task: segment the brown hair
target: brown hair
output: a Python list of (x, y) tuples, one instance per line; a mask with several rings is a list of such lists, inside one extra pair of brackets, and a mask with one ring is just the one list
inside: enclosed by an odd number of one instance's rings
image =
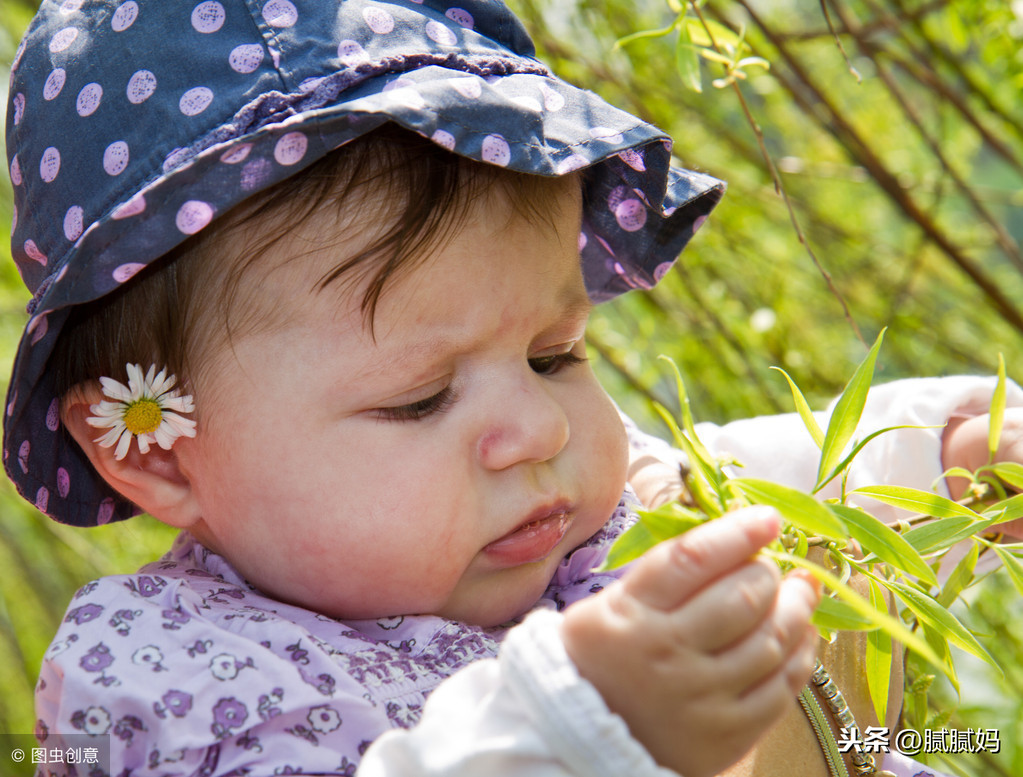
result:
[(368, 326), (388, 280), (412, 268), (459, 229), (475, 199), (498, 185), (507, 193), (516, 213), (535, 223), (549, 222), (559, 191), (548, 179), (482, 164), (454, 154), (409, 131), (389, 124), (341, 147), (275, 187), (256, 194), (135, 276), (130, 283), (97, 301), (76, 307), (62, 330), (51, 362), (60, 396), (66, 396), (73, 387), (104, 375), (123, 380), (126, 362), (165, 367), (191, 392), (213, 351), (236, 336), (273, 324), (273, 310), (254, 304), (259, 281), (246, 277), (268, 250), (325, 207), (333, 207), (340, 220), (352, 220), (351, 198), (368, 190), (384, 206), (374, 226), (382, 228), (367, 248), (349, 256), (335, 234), (330, 238), (341, 250), (342, 260), (318, 282), (317, 288), (369, 279), (361, 304)]

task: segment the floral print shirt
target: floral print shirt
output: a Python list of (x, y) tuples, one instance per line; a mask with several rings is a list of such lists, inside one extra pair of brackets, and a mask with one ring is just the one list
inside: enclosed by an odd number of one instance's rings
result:
[[(366, 748), (385, 730), (416, 725), (427, 695), (449, 676), (478, 659), (494, 657), (510, 625), (488, 630), (431, 616), (343, 622), (269, 598), (248, 584), (226, 561), (183, 532), (167, 555), (134, 574), (104, 577), (79, 589), (44, 660), (37, 688), (38, 737), (45, 748), (60, 747), (64, 734), (110, 741), (112, 777), (313, 774), (353, 775)], [(594, 574), (610, 543), (634, 520), (634, 499), (628, 491), (604, 528), (563, 560), (538, 606), (559, 609), (606, 586), (617, 573)], [(49, 764), (38, 773), (58, 777), (74, 774), (71, 767)]]

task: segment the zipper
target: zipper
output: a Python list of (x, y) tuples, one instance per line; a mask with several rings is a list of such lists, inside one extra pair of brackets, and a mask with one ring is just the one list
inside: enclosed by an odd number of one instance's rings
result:
[(798, 699), (815, 734), (825, 759), (831, 777), (849, 777), (849, 774), (824, 711), (810, 687), (806, 686), (800, 692)]

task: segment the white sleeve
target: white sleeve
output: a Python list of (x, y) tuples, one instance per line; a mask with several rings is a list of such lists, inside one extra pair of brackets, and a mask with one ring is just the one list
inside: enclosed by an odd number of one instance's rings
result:
[[(733, 422), (723, 426), (699, 424), (696, 431), (712, 454), (732, 456), (744, 466), (736, 473), (741, 476), (766, 478), (805, 490), (814, 487), (820, 452), (796, 413), (784, 415), (759, 417)], [(862, 439), (875, 430), (898, 425), (908, 425), (941, 427), (956, 416), (968, 417), (987, 412), (995, 384), (994, 377), (955, 376), (942, 378), (916, 378), (896, 381), (871, 388), (854, 440)], [(938, 481), (943, 471), (941, 456), (943, 427), (927, 429), (901, 429), (880, 435), (865, 446), (853, 461), (847, 486), (849, 490), (868, 485), (895, 484), (948, 494), (944, 481)], [(872, 501), (867, 507), (882, 520), (893, 521), (899, 516), (896, 509)], [(1007, 393), (1007, 406), (1023, 406), (1023, 392), (1015, 383), (1009, 383)], [(837, 496), (839, 485), (836, 480), (821, 492), (822, 497)], [(822, 429), (826, 430), (831, 408), (824, 412), (815, 414)]]
[(509, 631), (497, 658), (478, 661), (445, 680), (429, 697), (419, 723), (410, 730), (393, 730), (383, 735), (367, 750), (356, 777), (392, 777), (399, 774), (427, 777), (492, 777), (621, 777), (677, 777), (676, 773), (658, 766), (642, 746), (630, 734), (623, 720), (609, 711), (596, 689), (579, 675), (564, 649), (560, 636), (561, 615), (548, 609), (533, 612), (522, 624)]

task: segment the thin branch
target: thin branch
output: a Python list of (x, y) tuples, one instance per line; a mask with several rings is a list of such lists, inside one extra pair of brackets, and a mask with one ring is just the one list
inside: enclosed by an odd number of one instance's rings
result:
[[(767, 149), (762, 130), (753, 116), (743, 93), (737, 81), (733, 80), (730, 85), (736, 95), (745, 119), (753, 131), (760, 151), (777, 191), (784, 201), (792, 225), (796, 235), (831, 292), (842, 308), (844, 316), (852, 328), (857, 338), (866, 346), (867, 344), (848, 306), (844, 297), (835, 284), (829, 272), (825, 269), (804, 235), (797, 216), (773, 159)], [(713, 33), (695, 0), (690, 0), (690, 6), (700, 21), (715, 51), (723, 53), (715, 40)]]
[(1017, 304), (1007, 297), (998, 281), (990, 277), (974, 260), (967, 256), (917, 204), (907, 193), (868, 144), (845, 118), (824, 92), (820, 89), (788, 48), (762, 20), (746, 0), (737, 0), (746, 10), (752, 20), (776, 49), (783, 60), (808, 94), (790, 82), (776, 68), (773, 75), (790, 93), (808, 116), (815, 117), (845, 148), (850, 155), (866, 168), (882, 191), (914, 222), (920, 227), (934, 244), (980, 288), (1005, 320), (1023, 334), (1023, 317)]

